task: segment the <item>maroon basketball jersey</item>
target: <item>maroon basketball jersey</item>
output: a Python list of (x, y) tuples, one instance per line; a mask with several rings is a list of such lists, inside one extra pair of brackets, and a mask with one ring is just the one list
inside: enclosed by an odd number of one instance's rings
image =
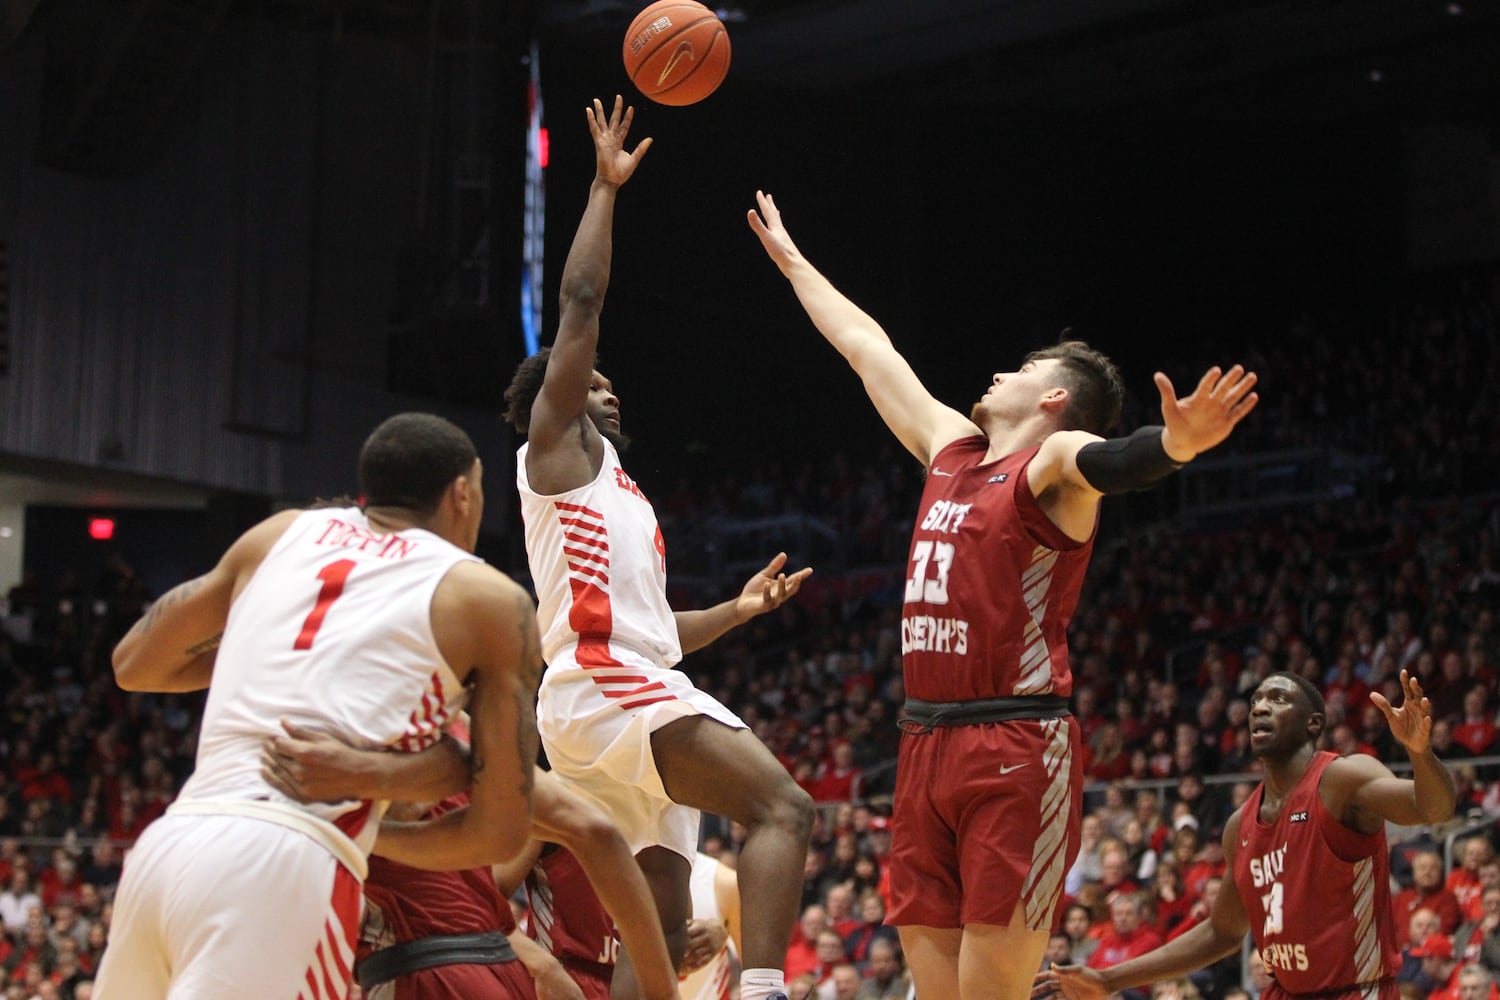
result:
[[(366, 945), (378, 947), (429, 936), (498, 931), (508, 935), (517, 928), (509, 902), (499, 893), (488, 866), (458, 871), (436, 872), (415, 869), (376, 855), (371, 857), (364, 891), (371, 910), (366, 929), (373, 932)], [(467, 792), (444, 800), (424, 815), (429, 820), (467, 804)]]
[(1320, 778), (1337, 755), (1319, 751), (1272, 824), (1259, 820), (1264, 784), (1256, 788), (1243, 808), (1233, 874), (1249, 920), (1251, 933), (1268, 970), (1289, 993), (1332, 992), (1393, 977), (1402, 964), (1393, 929), (1388, 870), (1389, 851), (1383, 828), (1367, 836), (1348, 829), (1324, 808), (1319, 793)]
[(596, 895), (577, 859), (567, 850), (557, 847), (538, 861), (539, 875), (535, 868), (525, 883), (532, 913), (527, 933), (559, 958), (595, 964), (607, 983), (618, 955), (618, 939), (613, 922)]
[(981, 436), (957, 440), (941, 450), (931, 462), (909, 554), (901, 632), (905, 688), (909, 697), (930, 701), (955, 701), (1048, 694), (1068, 697), (1072, 685), (1066, 642), (1067, 626), (1076, 607), (1093, 544), (1069, 539), (1040, 508), (1027, 483), (1026, 469), (1038, 448), (1031, 448), (985, 463), (988, 440)]

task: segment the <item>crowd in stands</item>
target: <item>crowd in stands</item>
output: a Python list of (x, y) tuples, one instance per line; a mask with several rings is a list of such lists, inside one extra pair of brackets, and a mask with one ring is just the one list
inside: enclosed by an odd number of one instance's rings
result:
[[(1047, 953), (1052, 961), (1115, 963), (1180, 934), (1204, 918), (1225, 873), (1218, 833), (1256, 780), (1246, 724), (1248, 692), (1271, 671), (1291, 670), (1315, 682), (1328, 700), (1327, 748), (1403, 762), (1369, 691), (1400, 701), (1395, 676), (1411, 670), (1434, 701), (1434, 746), (1460, 779), (1460, 822), (1479, 832), (1448, 859), (1440, 831), (1420, 830), (1393, 851), (1398, 926), (1408, 958), (1402, 985), (1412, 996), (1453, 996), (1472, 967), (1500, 977), (1500, 862), (1494, 861), (1500, 791), (1497, 679), (1500, 675), (1500, 427), (1496, 303), (1467, 292), (1441, 309), (1398, 312), (1382, 335), (1311, 320), (1246, 359), (1261, 373), (1264, 403), (1236, 441), (1241, 452), (1334, 448), (1374, 457), (1367, 478), (1343, 496), (1281, 497), (1225, 515), (1182, 509), (1169, 521), (1100, 537), (1070, 641), (1089, 787), (1082, 853), (1067, 881), (1068, 906)], [(763, 518), (816, 509), (843, 546), (839, 571), (815, 574), (798, 598), (683, 662), (698, 684), (740, 714), (822, 807), (806, 863), (802, 915), (786, 960), (791, 995), (844, 1000), (905, 996), (909, 985), (896, 935), (885, 923), (889, 801), (899, 733), (902, 559), (922, 480), (914, 463), (885, 452), (880, 460), (785, 468), (769, 457), (748, 476), (657, 497), (665, 534), (727, 514)], [(129, 695), (114, 686), (108, 652), (151, 597), (122, 557), (93, 585), (39, 571), (10, 592), (0, 650), (0, 976), (4, 997), (83, 1000), (106, 941), (122, 851), (166, 807), (192, 767), (201, 695)], [(1265, 975), (1234, 958), (1152, 995), (1232, 1000), (1258, 994)], [(704, 849), (732, 862), (744, 831), (707, 819)]]

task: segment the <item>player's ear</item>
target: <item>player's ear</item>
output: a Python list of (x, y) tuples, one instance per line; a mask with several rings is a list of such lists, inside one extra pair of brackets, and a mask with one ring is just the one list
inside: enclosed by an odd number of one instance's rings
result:
[(1319, 712), (1311, 712), (1308, 717), (1307, 728), (1310, 737), (1315, 741), (1321, 736), (1326, 724), (1326, 718), (1324, 714)]
[(467, 515), (472, 504), (476, 498), (476, 493), (473, 488), (472, 473), (464, 473), (454, 478), (450, 483), (445, 495), (453, 506), (454, 511), (461, 517)]

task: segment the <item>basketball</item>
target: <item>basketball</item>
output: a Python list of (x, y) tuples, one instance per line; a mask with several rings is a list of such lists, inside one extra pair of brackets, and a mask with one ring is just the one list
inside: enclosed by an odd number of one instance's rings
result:
[(656, 0), (640, 12), (631, 23), (624, 40), (623, 59), (628, 76), (644, 96), (657, 103), (672, 106), (690, 105), (703, 100), (715, 91), (725, 78), (730, 62), (730, 44), (727, 32), (713, 10), (694, 0)]

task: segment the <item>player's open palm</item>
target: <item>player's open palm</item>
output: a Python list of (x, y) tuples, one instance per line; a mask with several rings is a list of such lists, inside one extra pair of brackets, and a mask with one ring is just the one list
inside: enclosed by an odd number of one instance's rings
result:
[(1052, 967), (1038, 973), (1033, 981), (1032, 1000), (1052, 1000), (1057, 997), (1066, 1000), (1103, 1000), (1108, 995), (1098, 971), (1085, 966), (1066, 965)]
[(1173, 459), (1184, 461), (1221, 443), (1258, 402), (1258, 394), (1252, 391), (1257, 379), (1257, 375), (1236, 364), (1226, 372), (1215, 366), (1206, 372), (1191, 395), (1179, 399), (1169, 378), (1161, 372), (1155, 373), (1154, 379), (1161, 396), (1161, 408), (1166, 431), (1162, 445)]
[(1425, 697), (1417, 678), (1404, 669), (1400, 672), (1399, 680), (1404, 696), (1403, 705), (1394, 708), (1380, 692), (1371, 692), (1370, 699), (1386, 716), (1392, 735), (1412, 753), (1423, 753), (1430, 747), (1432, 720), (1432, 707), (1429, 699)]
[(736, 605), (737, 618), (743, 621), (778, 608), (798, 592), (804, 580), (812, 574), (812, 567), (807, 567), (789, 575), (783, 571), (787, 560), (786, 552), (777, 554), (766, 567), (752, 576), (743, 589)]
[(643, 139), (632, 153), (624, 148), (634, 116), (634, 108), (625, 106), (621, 95), (616, 95), (612, 110), (607, 117), (602, 102), (595, 97), (592, 107), (586, 109), (586, 114), (596, 149), (596, 176), (599, 181), (617, 187), (625, 183), (631, 176), (653, 142), (651, 138)]

